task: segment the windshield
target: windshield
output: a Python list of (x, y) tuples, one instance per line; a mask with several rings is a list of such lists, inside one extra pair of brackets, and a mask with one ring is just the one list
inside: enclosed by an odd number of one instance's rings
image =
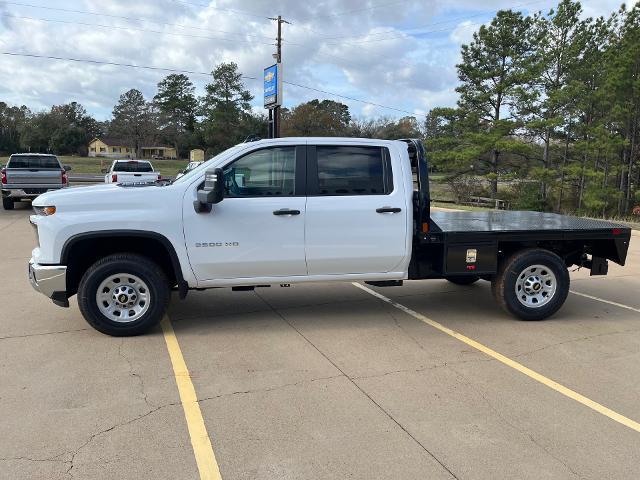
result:
[(11, 156), (6, 168), (16, 168), (39, 169), (62, 169), (56, 156), (45, 156), (33, 155), (31, 156), (22, 155), (18, 156)]
[(248, 145), (244, 143), (233, 146), (208, 160), (202, 163), (193, 169), (189, 171), (179, 178), (172, 183), (177, 184), (192, 181), (190, 180), (199, 175), (203, 168), (203, 166), (207, 166), (216, 160), (232, 155), (237, 151), (244, 149)]
[(149, 162), (127, 161), (117, 161), (114, 166), (113, 171), (118, 172), (133, 172), (137, 173), (144, 172), (153, 172), (153, 167)]

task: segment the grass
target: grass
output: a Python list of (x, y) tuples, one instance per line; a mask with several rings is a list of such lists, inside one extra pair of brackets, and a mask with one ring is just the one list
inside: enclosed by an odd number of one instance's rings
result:
[[(108, 168), (111, 164), (113, 159), (94, 157), (64, 156), (58, 156), (61, 163), (72, 167), (71, 175), (76, 174), (87, 174), (102, 175), (101, 168)], [(159, 171), (164, 176), (174, 176), (188, 164), (188, 160), (152, 160), (155, 169)], [(0, 157), (0, 164), (5, 165), (10, 157)]]

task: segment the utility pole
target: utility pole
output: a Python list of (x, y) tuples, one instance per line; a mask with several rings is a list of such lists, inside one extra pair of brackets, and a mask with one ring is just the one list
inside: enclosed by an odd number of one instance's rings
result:
[[(270, 138), (279, 138), (281, 131), (281, 106), (277, 104), (274, 108), (270, 109), (269, 115), (270, 125)], [(269, 19), (277, 22), (276, 52), (273, 56), (275, 59), (277, 64), (280, 66), (282, 62), (282, 23), (290, 24), (291, 23), (281, 18), (281, 14), (277, 16)], [(281, 75), (281, 71), (279, 71), (277, 75)]]

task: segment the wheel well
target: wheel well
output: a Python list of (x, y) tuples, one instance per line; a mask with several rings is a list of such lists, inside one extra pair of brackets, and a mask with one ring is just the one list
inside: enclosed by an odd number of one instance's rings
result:
[(134, 253), (148, 258), (162, 268), (169, 281), (171, 286), (179, 285), (184, 282), (175, 251), (167, 239), (158, 235), (130, 234), (93, 234), (70, 240), (63, 249), (61, 262), (67, 265), (67, 295), (70, 296), (76, 293), (80, 280), (88, 268), (94, 263), (105, 256), (116, 253)]
[(579, 266), (582, 256), (585, 251), (585, 242), (581, 241), (533, 241), (531, 242), (500, 242), (498, 247), (499, 253), (499, 263), (508, 258), (518, 251), (528, 248), (539, 248), (544, 249), (556, 254), (563, 259), (567, 267), (575, 264)]

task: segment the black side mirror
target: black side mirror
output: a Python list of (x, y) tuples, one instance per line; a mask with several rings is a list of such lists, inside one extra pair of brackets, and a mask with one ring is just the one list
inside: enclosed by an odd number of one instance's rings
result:
[(72, 166), (68, 165), (64, 165), (63, 168), (66, 171), (70, 171), (72, 170)]
[(213, 205), (221, 202), (224, 197), (224, 174), (221, 167), (205, 171), (205, 180), (203, 188), (197, 191), (197, 199), (194, 203), (194, 207), (197, 213), (207, 213), (211, 211)]

